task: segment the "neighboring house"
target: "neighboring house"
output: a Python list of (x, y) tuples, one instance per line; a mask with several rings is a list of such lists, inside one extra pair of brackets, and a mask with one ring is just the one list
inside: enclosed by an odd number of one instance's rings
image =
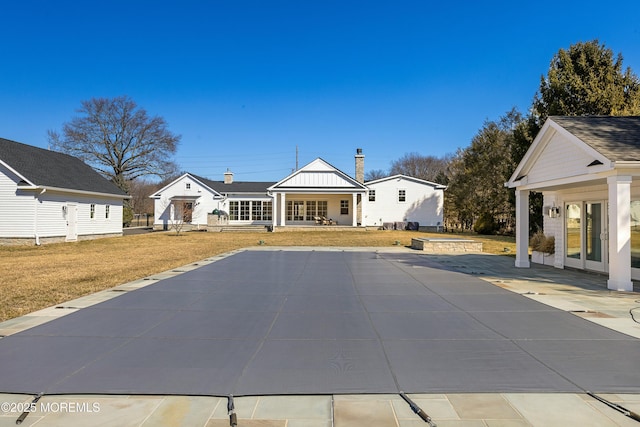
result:
[(72, 156), (35, 147), (0, 138), (0, 244), (36, 244), (59, 241), (73, 241), (100, 237), (117, 236), (122, 235), (123, 215), (123, 200), (129, 197), (117, 187), (79, 159)]
[(629, 291), (633, 289), (632, 279), (640, 280), (640, 117), (583, 116), (579, 117), (549, 117), (507, 184), (516, 191), (516, 267), (529, 267), (528, 246), (529, 192), (543, 192), (544, 233), (555, 238), (554, 266), (558, 268), (570, 267), (608, 273), (608, 289)]
[(322, 159), (318, 158), (277, 182), (234, 182), (232, 172), (226, 171), (224, 181), (213, 181), (189, 173), (185, 174), (152, 195), (155, 205), (155, 229), (167, 229), (177, 224), (186, 223), (192, 228), (249, 225), (265, 226), (274, 230), (295, 227), (325, 225), (344, 227), (380, 227), (385, 223), (413, 222), (435, 230), (442, 222), (443, 186), (429, 182), (401, 175), (364, 183), (364, 156), (359, 149), (355, 157), (357, 177), (353, 178)]

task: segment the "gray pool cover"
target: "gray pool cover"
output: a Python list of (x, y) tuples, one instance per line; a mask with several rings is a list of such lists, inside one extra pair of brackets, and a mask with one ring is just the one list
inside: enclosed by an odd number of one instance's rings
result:
[(447, 270), (422, 255), (363, 252), (291, 251), (245, 251), (198, 269), (123, 295), (23, 332), (0, 339), (0, 392), (18, 393), (239, 395), (373, 393), (532, 392), (640, 392), (640, 341), (502, 289), (475, 277)]

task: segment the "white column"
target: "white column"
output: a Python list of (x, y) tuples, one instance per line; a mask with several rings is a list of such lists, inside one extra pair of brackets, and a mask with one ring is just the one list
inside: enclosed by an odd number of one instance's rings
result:
[(631, 243), (630, 228), (631, 224), (630, 217), (630, 190), (632, 179), (630, 176), (612, 176), (607, 178), (609, 201), (609, 278), (607, 285), (609, 289), (623, 291), (633, 291), (633, 284), (631, 280)]
[(529, 268), (530, 266), (528, 251), (529, 243), (529, 190), (516, 190), (515, 194), (516, 196), (516, 255), (515, 266), (522, 268)]
[(352, 196), (352, 225), (353, 227), (357, 227), (357, 193), (353, 193)]
[(366, 208), (368, 201), (368, 192), (366, 192), (362, 194), (361, 199), (361, 225), (366, 228)]
[(286, 213), (287, 209), (286, 202), (286, 194), (284, 193), (280, 193), (281, 198), (280, 205), (280, 224), (281, 226), (285, 226), (286, 218)]
[(273, 193), (272, 200), (272, 222), (273, 232), (277, 226), (277, 219), (279, 210), (278, 209), (278, 203), (279, 193)]

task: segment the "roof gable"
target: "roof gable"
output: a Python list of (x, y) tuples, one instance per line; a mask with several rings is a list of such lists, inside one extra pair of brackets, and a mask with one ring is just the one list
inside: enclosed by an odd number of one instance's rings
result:
[(76, 157), (61, 153), (47, 150), (5, 139), (0, 138), (0, 161), (13, 171), (25, 182), (19, 185), (25, 185), (33, 187), (43, 187), (122, 196), (127, 196), (124, 192), (89, 166)]
[(244, 182), (240, 181), (227, 184), (221, 181), (215, 181), (189, 173), (186, 173), (170, 183), (150, 196), (152, 198), (160, 197), (162, 193), (168, 191), (166, 190), (188, 179), (190, 179), (202, 186), (206, 190), (211, 193), (216, 197), (221, 197), (225, 194), (266, 194), (268, 188), (275, 183), (271, 182)]
[(364, 190), (365, 186), (320, 158), (317, 158), (306, 165), (270, 187), (269, 190), (285, 189), (290, 190), (294, 189), (305, 190), (317, 189), (320, 190), (329, 190), (333, 189), (340, 190)]
[(508, 187), (515, 187), (524, 184), (531, 184), (589, 174), (611, 168), (611, 160), (593, 147), (585, 142), (556, 122), (554, 116), (547, 120), (520, 162), (507, 183)]

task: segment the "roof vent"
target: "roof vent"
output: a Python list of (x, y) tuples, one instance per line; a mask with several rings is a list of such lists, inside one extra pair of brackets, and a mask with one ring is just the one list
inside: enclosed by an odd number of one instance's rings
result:
[(604, 164), (602, 162), (596, 159), (597, 160), (595, 160), (586, 166), (588, 167), (593, 166), (600, 165)]

